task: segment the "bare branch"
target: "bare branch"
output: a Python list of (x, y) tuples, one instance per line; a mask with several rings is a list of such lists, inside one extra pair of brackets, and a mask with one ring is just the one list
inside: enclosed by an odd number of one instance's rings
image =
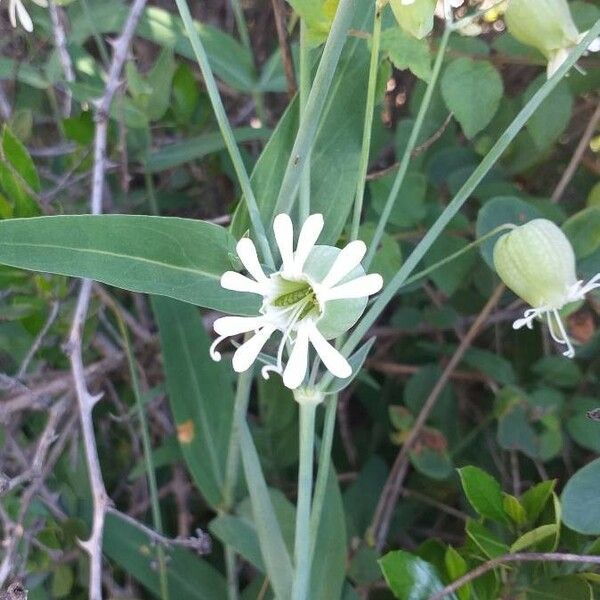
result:
[(488, 572), (506, 563), (513, 562), (541, 562), (543, 561), (552, 562), (587, 563), (600, 565), (600, 556), (596, 555), (579, 555), (563, 553), (515, 553), (513, 554), (507, 554), (493, 559), (483, 564), (469, 572), (452, 583), (439, 592), (431, 596), (428, 600), (441, 600), (464, 585)]
[[(54, 0), (48, 0), (48, 8), (52, 25), (55, 43), (59, 59), (66, 81), (71, 82), (75, 80), (75, 76), (71, 59), (67, 49), (67, 44), (65, 31), (61, 19), (60, 9), (56, 5)], [(64, 91), (65, 96), (63, 110), (63, 116), (67, 117), (71, 114), (72, 98), (72, 93), (66, 85)]]

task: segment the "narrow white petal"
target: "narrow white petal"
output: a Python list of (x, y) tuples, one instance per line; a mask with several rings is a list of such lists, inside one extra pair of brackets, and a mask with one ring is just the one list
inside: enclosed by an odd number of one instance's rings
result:
[(351, 242), (343, 248), (336, 258), (329, 271), (321, 283), (324, 287), (331, 287), (335, 285), (355, 268), (360, 264), (366, 252), (366, 244), (360, 240), (356, 240)]
[(275, 329), (270, 326), (266, 326), (239, 347), (234, 354), (232, 362), (233, 367), (236, 372), (240, 373), (245, 371), (253, 364), (264, 345)]
[(254, 293), (261, 295), (263, 295), (265, 291), (265, 285), (255, 281), (239, 273), (232, 271), (226, 271), (221, 278), (221, 286), (226, 289), (236, 291)]
[(237, 253), (246, 270), (252, 275), (256, 281), (261, 282), (267, 281), (267, 278), (259, 262), (255, 245), (250, 238), (243, 238), (238, 241), (236, 247)]
[(215, 332), (220, 336), (232, 336), (256, 330), (257, 329), (264, 325), (264, 317), (248, 317), (226, 316), (220, 318), (215, 321), (213, 327)]
[(30, 16), (20, 0), (17, 0), (15, 3), (18, 16), (19, 20), (26, 31), (30, 33), (33, 31), (33, 24)]
[(308, 217), (304, 223), (300, 232), (295, 254), (294, 257), (294, 268), (296, 273), (301, 273), (305, 262), (313, 248), (318, 238), (322, 231), (324, 225), (323, 214), (316, 213)]
[(273, 223), (273, 229), (282, 260), (282, 270), (290, 273), (293, 269), (293, 225), (289, 216), (283, 213), (276, 216)]
[(9, 16), (10, 22), (14, 29), (17, 25), (16, 20), (16, 3), (20, 1), (21, 0), (10, 0), (9, 7)]
[[(554, 309), (553, 313), (559, 328), (560, 336), (555, 337), (554, 332), (551, 331), (551, 334), (554, 340), (567, 346), (567, 350), (563, 354), (565, 357), (572, 358), (575, 356), (575, 351), (572, 345), (569, 337), (566, 331), (559, 313), (558, 310)], [(550, 314), (548, 314), (548, 323), (552, 331), (550, 319)]]
[(298, 330), (296, 339), (285, 369), (283, 375), (283, 379), (284, 385), (290, 389), (296, 389), (303, 382), (308, 366), (308, 344), (309, 340), (308, 335), (308, 325), (302, 324)]
[(588, 47), (589, 52), (600, 52), (600, 37), (598, 37), (593, 40)]
[(326, 367), (334, 376), (341, 378), (346, 378), (350, 376), (352, 372), (352, 368), (348, 362), (339, 351), (334, 348), (323, 336), (317, 328), (315, 324), (311, 323), (308, 326), (308, 333), (310, 341)]
[(368, 296), (377, 293), (383, 286), (383, 280), (380, 274), (370, 274), (324, 291), (323, 296), (324, 301), (339, 299), (359, 298)]

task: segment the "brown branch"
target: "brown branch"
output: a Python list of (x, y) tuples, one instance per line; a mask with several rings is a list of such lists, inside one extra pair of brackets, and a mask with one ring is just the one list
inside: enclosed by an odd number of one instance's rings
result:
[(288, 97), (291, 99), (295, 94), (297, 90), (297, 84), (295, 76), (292, 54), (290, 48), (289, 42), (285, 25), (286, 17), (284, 4), (282, 0), (271, 0), (273, 9), (275, 23), (282, 59), (288, 90)]
[(561, 198), (565, 190), (570, 182), (583, 158), (590, 141), (596, 130), (600, 121), (600, 101), (598, 104), (573, 154), (569, 163), (551, 196), (551, 201), (557, 203)]
[(444, 589), (430, 596), (429, 600), (441, 600), (458, 589), (471, 581), (500, 566), (504, 563), (517, 562), (538, 562), (542, 561), (553, 562), (582, 563), (588, 563), (600, 565), (600, 556), (596, 555), (579, 555), (563, 553), (516, 553), (512, 554), (508, 554), (492, 559), (469, 572), (444, 588)]
[(373, 540), (374, 544), (378, 550), (382, 549), (386, 539), (394, 509), (397, 503), (409, 465), (409, 454), (439, 397), (457, 366), (485, 323), (489, 315), (496, 305), (505, 289), (503, 285), (499, 285), (496, 289), (452, 356), (444, 370), (425, 402), (415, 422), (407, 439), (398, 453), (385, 485), (379, 501), (367, 536)]

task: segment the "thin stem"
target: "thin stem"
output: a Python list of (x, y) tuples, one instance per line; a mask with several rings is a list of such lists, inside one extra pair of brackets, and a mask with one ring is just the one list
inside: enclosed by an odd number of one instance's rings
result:
[[(426, 234), (415, 248), (397, 273), (358, 324), (342, 348), (343, 355), (348, 357), (397, 292), (450, 221), (460, 209), (485, 176), (508, 147), (528, 120), (586, 49), (593, 39), (600, 34), (600, 20), (598, 20), (579, 44), (574, 48), (569, 57), (559, 68), (551, 78), (543, 84), (500, 137), (489, 152)], [(322, 390), (324, 383), (328, 385), (331, 379), (326, 376), (320, 386)]]
[(228, 596), (229, 600), (239, 600), (239, 593), (237, 576), (236, 555), (234, 548), (230, 545), (226, 543), (225, 548), (225, 558), (227, 581)]
[[(307, 27), (303, 19), (300, 23), (300, 78), (299, 93), (300, 115), (300, 124), (304, 122), (306, 115), (306, 110), (311, 84), (311, 75), (310, 52), (307, 42)], [(310, 168), (310, 154), (307, 159), (306, 165), (301, 175), (299, 197), (299, 210), (300, 222), (302, 223), (307, 219), (310, 214), (310, 185), (311, 181)]]
[(511, 553), (489, 560), (456, 580), (439, 592), (432, 595), (428, 600), (442, 600), (466, 584), (481, 576), (489, 571), (501, 566), (505, 563), (514, 562), (556, 562), (600, 564), (600, 556), (594, 555), (581, 555), (562, 553)]
[(147, 169), (144, 174), (145, 185), (148, 196), (149, 205), (150, 211), (152, 215), (159, 215), (160, 211), (155, 191), (152, 175)]
[(275, 208), (274, 214), (285, 213), (290, 213), (295, 201), (302, 172), (308, 162), (322, 113), (327, 99), (330, 86), (343, 48), (354, 11), (354, 0), (340, 0), (332, 26), (324, 48), (323, 52), (307, 102), (304, 118), (299, 128), (282, 182)]
[[(121, 317), (117, 311), (116, 315), (121, 335), (123, 339), (123, 345), (128, 362), (132, 388), (135, 399), (141, 433), (143, 451), (154, 529), (157, 533), (162, 535), (163, 531), (155, 469), (153, 461), (151, 440), (142, 401), (138, 375), (127, 329)], [(159, 570), (159, 578), (162, 600), (169, 600), (169, 595), (166, 562), (164, 549), (161, 545), (157, 545), (157, 558)]]
[(311, 402), (301, 402), (300, 407), (300, 458), (298, 480), (298, 496), (296, 512), (295, 541), (294, 555), (295, 559), (295, 571), (292, 592), (292, 600), (306, 600), (308, 596), (310, 580), (311, 563), (310, 514), (313, 478), (314, 444), (314, 435), (316, 404)]
[[(237, 29), (242, 43), (245, 48), (254, 62), (254, 55), (247, 25), (244, 15), (240, 0), (231, 0), (231, 4), (233, 11)], [(266, 123), (266, 113), (264, 105), (264, 100), (261, 92), (253, 90), (252, 95), (254, 102), (257, 116), (263, 124)]]
[(331, 453), (335, 427), (338, 397), (335, 393), (327, 398), (325, 408), (325, 414), (322, 437), (320, 446), (317, 477), (316, 481), (311, 514), (310, 528), (311, 540), (311, 558), (314, 554), (323, 509), (329, 472), (331, 464)]
[(371, 41), (371, 51), (368, 83), (361, 153), (359, 165), (359, 169), (351, 230), (350, 235), (350, 240), (357, 240), (358, 234), (363, 205), (365, 186), (371, 140), (372, 126), (374, 113), (375, 97), (379, 60), (379, 55), (382, 21), (382, 10), (377, 3), (374, 15), (373, 33)]
[(225, 142), (244, 196), (252, 226), (265, 261), (272, 267), (275, 266), (254, 193), (239, 150), (237, 145), (218, 90), (217, 84), (211, 69), (207, 55), (188, 7), (186, 0), (175, 0), (204, 79), (205, 84), (220, 130)]
[(365, 270), (369, 268), (382, 238), (393, 207), (405, 178), (412, 155), (418, 139), (433, 96), (433, 92), (440, 74), (451, 29), (447, 27), (444, 31), (438, 49), (430, 81), (429, 81), (403, 155), (391, 189), (378, 222), (366, 256), (363, 262)]

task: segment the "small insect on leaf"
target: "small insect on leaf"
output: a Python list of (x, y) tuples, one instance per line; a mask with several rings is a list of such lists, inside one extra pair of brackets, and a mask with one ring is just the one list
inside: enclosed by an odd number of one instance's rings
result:
[(179, 442), (187, 444), (191, 443), (194, 437), (194, 425), (192, 420), (187, 420), (177, 426), (177, 437)]

